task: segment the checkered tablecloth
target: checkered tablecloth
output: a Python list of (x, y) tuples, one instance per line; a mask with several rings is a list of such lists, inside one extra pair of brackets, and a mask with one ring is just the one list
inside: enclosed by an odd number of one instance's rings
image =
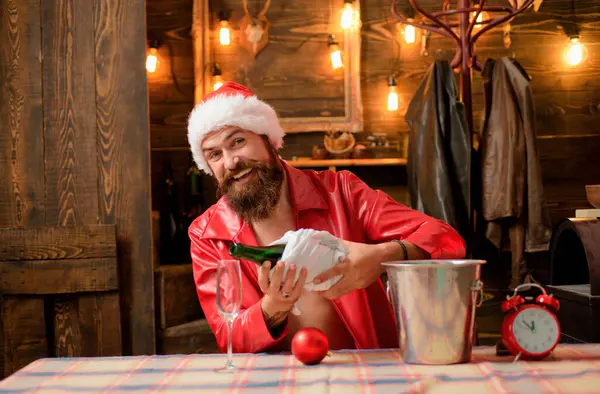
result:
[(319, 366), (303, 366), (292, 355), (236, 354), (234, 361), (242, 370), (234, 374), (217, 374), (212, 370), (226, 363), (226, 355), (188, 355), (103, 358), (70, 358), (38, 360), (0, 382), (0, 393), (112, 393), (116, 392), (165, 393), (281, 393), (285, 394), (302, 393), (318, 394), (323, 393), (400, 393), (409, 392), (477, 394), (492, 393), (600, 393), (600, 345), (560, 345), (548, 359), (541, 362), (512, 362), (511, 357), (496, 357), (494, 348), (475, 348), (472, 363), (446, 366), (421, 366), (404, 364), (397, 350), (349, 351), (336, 352)]

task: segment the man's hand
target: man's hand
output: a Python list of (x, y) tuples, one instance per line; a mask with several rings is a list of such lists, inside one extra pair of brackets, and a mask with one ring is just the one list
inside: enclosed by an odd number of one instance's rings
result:
[(381, 261), (382, 251), (380, 245), (371, 245), (346, 241), (342, 241), (347, 249), (348, 253), (345, 260), (314, 278), (313, 283), (317, 284), (343, 274), (343, 278), (328, 290), (316, 292), (329, 299), (335, 299), (356, 289), (365, 288), (375, 281), (383, 272)]
[(329, 289), (318, 293), (329, 299), (333, 299), (338, 298), (354, 290), (365, 288), (373, 283), (385, 272), (385, 268), (380, 264), (386, 261), (427, 258), (429, 254), (416, 246), (408, 242), (404, 242), (409, 256), (405, 256), (401, 246), (394, 242), (372, 245), (346, 241), (342, 241), (348, 250), (348, 254), (345, 260), (314, 278), (313, 283), (317, 284), (340, 275), (344, 275), (342, 279)]
[(297, 267), (294, 264), (290, 265), (284, 281), (283, 275), (285, 264), (279, 261), (274, 269), (273, 276), (269, 282), (269, 270), (272, 264), (268, 261), (263, 263), (258, 273), (258, 279), (259, 285), (264, 294), (265, 294), (261, 301), (261, 307), (266, 324), (269, 329), (277, 328), (285, 319), (295, 303), (299, 299), (303, 289), (307, 275), (307, 268), (302, 268), (298, 279), (294, 285)]

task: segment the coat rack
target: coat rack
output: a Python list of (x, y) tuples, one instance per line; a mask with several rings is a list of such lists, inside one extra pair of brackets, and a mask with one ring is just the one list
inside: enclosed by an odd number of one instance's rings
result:
[[(444, 0), (443, 11), (429, 13), (423, 10), (416, 0), (408, 0), (412, 7), (426, 18), (433, 24), (423, 24), (408, 20), (397, 11), (396, 0), (392, 0), (391, 5), (392, 14), (402, 23), (411, 25), (453, 39), (456, 44), (456, 53), (451, 62), (451, 68), (460, 69), (461, 81), (460, 86), (461, 100), (465, 106), (465, 115), (471, 137), (473, 132), (471, 73), (472, 68), (482, 71), (482, 64), (478, 61), (475, 46), (478, 39), (488, 31), (510, 20), (531, 6), (535, 0), (525, 0), (519, 8), (518, 4), (523, 0), (509, 0), (511, 7), (501, 6), (485, 6), (486, 0), (480, 0), (478, 5), (469, 0), (458, 0), (458, 9), (449, 9), (451, 0)], [(477, 22), (477, 18), (483, 12), (506, 13), (506, 15)], [(441, 18), (459, 14), (459, 23), (442, 22)], [(473, 33), (474, 25), (483, 25), (477, 32)], [(476, 15), (469, 21), (469, 15), (475, 11)], [(452, 29), (458, 27), (458, 34)]]
[[(510, 20), (533, 5), (534, 0), (509, 0), (510, 6), (486, 6), (486, 0), (473, 1), (469, 0), (456, 0), (458, 4), (456, 9), (450, 9), (451, 0), (444, 0), (441, 11), (430, 13), (426, 12), (419, 4), (417, 0), (408, 0), (413, 9), (423, 15), (431, 23), (418, 23), (414, 20), (410, 21), (399, 13), (396, 6), (396, 0), (391, 0), (391, 9), (393, 16), (402, 23), (453, 39), (456, 45), (456, 53), (450, 64), (452, 68), (460, 70), (460, 98), (464, 106), (469, 135), (472, 147), (474, 139), (472, 100), (472, 69), (482, 71), (483, 66), (477, 58), (475, 47), (477, 40), (484, 34), (492, 29)], [(473, 177), (471, 176), (469, 201), (471, 229), (475, 231), (475, 223), (476, 219), (474, 213), (473, 202), (478, 200), (477, 191), (479, 187), (473, 187)], [(477, 22), (479, 15), (484, 11), (490, 13), (504, 13), (504, 16), (489, 19)], [(449, 22), (448, 17), (458, 15), (458, 22)], [(467, 244), (468, 253), (472, 252), (472, 245)], [(474, 29), (476, 25), (481, 27), (474, 33)], [(469, 165), (471, 173), (473, 175), (473, 165)], [(475, 13), (471, 19), (471, 13)], [(542, 2), (537, 1), (536, 5)], [(456, 32), (453, 28), (458, 28)]]

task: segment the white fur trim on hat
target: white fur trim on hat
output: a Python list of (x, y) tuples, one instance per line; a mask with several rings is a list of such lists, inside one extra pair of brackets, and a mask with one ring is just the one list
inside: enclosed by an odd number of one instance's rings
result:
[(212, 131), (225, 126), (236, 126), (246, 130), (252, 131), (257, 134), (267, 135), (273, 147), (279, 150), (283, 145), (283, 138), (285, 133), (280, 124), (276, 113), (272, 107), (254, 96), (245, 97), (241, 94), (234, 95), (218, 94), (210, 99), (197, 105), (190, 114), (188, 122), (188, 139), (194, 160), (198, 167), (206, 173), (212, 175), (213, 174), (204, 156), (201, 148), (202, 142), (206, 135)]

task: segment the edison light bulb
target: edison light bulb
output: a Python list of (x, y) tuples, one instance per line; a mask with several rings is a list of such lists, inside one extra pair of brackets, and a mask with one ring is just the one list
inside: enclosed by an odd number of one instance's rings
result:
[(213, 77), (213, 90), (215, 91), (221, 87), (224, 83), (222, 77), (219, 75)]
[(406, 24), (404, 31), (404, 37), (405, 41), (407, 44), (411, 44), (415, 42), (416, 40), (416, 30), (414, 26)]
[[(476, 28), (480, 28), (481, 27), (483, 22), (489, 19), (489, 17), (486, 11), (482, 11), (477, 17), (476, 22), (474, 27)], [(477, 12), (473, 12), (471, 15), (471, 21), (477, 14)]]
[(389, 86), (389, 91), (387, 101), (387, 107), (388, 111), (397, 111), (398, 109), (399, 98), (396, 90), (396, 86)]
[(570, 41), (569, 47), (566, 52), (565, 57), (566, 62), (571, 66), (576, 66), (580, 64), (584, 60), (585, 54), (585, 48), (583, 44), (578, 40), (580, 39), (576, 37), (572, 37)]
[(150, 48), (149, 53), (147, 57), (146, 64), (146, 68), (148, 72), (153, 73), (155, 72), (158, 66), (158, 56), (157, 58), (158, 49), (156, 48)]
[(330, 55), (332, 66), (335, 70), (336, 69), (343, 67), (342, 57), (341, 56), (341, 52), (338, 46), (336, 45), (332, 45), (330, 49)]
[(354, 13), (354, 8), (352, 4), (348, 2), (346, 2), (343, 9), (341, 19), (341, 27), (343, 30), (347, 30), (351, 28), (353, 23)]
[(221, 20), (220, 23), (219, 40), (221, 45), (224, 46), (230, 45), (231, 40), (229, 24), (227, 20)]
[(335, 39), (334, 35), (330, 35), (328, 44), (331, 62), (334, 69), (337, 69), (343, 67), (342, 55), (338, 45), (338, 43)]

